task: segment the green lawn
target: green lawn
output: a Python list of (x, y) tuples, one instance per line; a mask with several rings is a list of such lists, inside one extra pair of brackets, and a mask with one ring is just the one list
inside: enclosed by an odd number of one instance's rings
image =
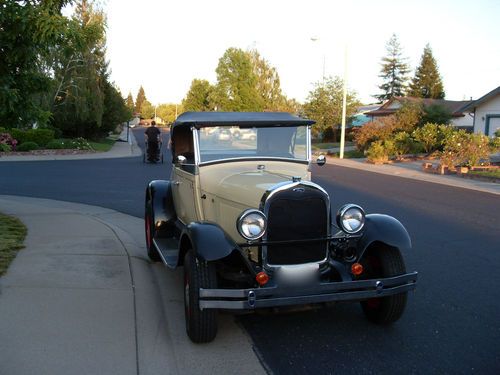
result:
[[(352, 150), (348, 151), (345, 151), (344, 154), (344, 158), (364, 158), (365, 156), (363, 152), (356, 150)], [(329, 153), (328, 155), (334, 157), (339, 157), (339, 153), (337, 152), (333, 153)]]
[(89, 141), (89, 143), (94, 150), (100, 152), (105, 152), (110, 150), (116, 141), (111, 139), (107, 138), (96, 142), (94, 141)]
[(498, 169), (494, 170), (484, 171), (470, 171), (469, 174), (474, 175), (490, 177), (496, 178), (500, 178), (500, 170)]
[(18, 251), (24, 247), (23, 242), (28, 231), (21, 221), (16, 218), (9, 216), (0, 213), (0, 277), (4, 274), (12, 260), (14, 259)]

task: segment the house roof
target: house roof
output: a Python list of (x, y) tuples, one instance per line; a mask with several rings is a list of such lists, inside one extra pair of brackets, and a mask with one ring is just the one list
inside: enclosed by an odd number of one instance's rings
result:
[(387, 116), (395, 113), (399, 108), (391, 108), (391, 106), (394, 102), (398, 102), (402, 103), (407, 102), (422, 103), (426, 107), (433, 105), (437, 105), (441, 106), (445, 108), (450, 112), (453, 117), (458, 117), (463, 116), (464, 107), (468, 105), (472, 102), (470, 101), (453, 101), (441, 99), (416, 98), (412, 97), (394, 97), (383, 104), (380, 108), (373, 111), (368, 112), (364, 113), (369, 116)]
[(312, 125), (316, 121), (301, 118), (284, 112), (185, 112), (178, 117), (172, 126), (194, 126), (197, 128), (228, 125), (237, 125), (243, 127), (286, 126)]
[(473, 110), (480, 105), (494, 97), (500, 94), (500, 86), (491, 91), (480, 98), (476, 100), (471, 102), (462, 109), (464, 112)]

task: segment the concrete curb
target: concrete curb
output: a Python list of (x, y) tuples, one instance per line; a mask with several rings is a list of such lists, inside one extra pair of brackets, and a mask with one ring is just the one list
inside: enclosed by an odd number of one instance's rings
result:
[(151, 264), (147, 258), (143, 238), (143, 220), (107, 208), (43, 199), (0, 195), (0, 211), (20, 218), (29, 227), (25, 245), (0, 281), (0, 373), (25, 374), (83, 374), (94, 373), (117, 374), (159, 373), (172, 374), (227, 373), (258, 374), (265, 373), (254, 352), (249, 338), (234, 322), (233, 316), (220, 314), (219, 334), (214, 342), (206, 345), (194, 345), (185, 335), (182, 278), (182, 269), (171, 271), (159, 263)]
[(365, 159), (343, 159), (327, 157), (327, 164), (331, 164), (343, 167), (351, 168), (370, 172), (406, 178), (445, 185), (455, 187), (485, 192), (493, 194), (500, 195), (500, 184), (476, 180), (464, 179), (452, 176), (430, 174), (422, 171), (400, 166), (394, 164), (384, 165), (377, 165), (365, 163)]

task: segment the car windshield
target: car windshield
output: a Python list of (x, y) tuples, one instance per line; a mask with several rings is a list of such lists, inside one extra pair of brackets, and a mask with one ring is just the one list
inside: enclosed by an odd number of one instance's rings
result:
[(216, 127), (205, 127), (198, 130), (200, 157), (200, 163), (237, 158), (282, 158), (293, 159), (304, 161), (308, 160), (307, 137), (308, 130), (307, 126), (285, 127), (277, 127), (241, 128), (238, 126), (218, 126)]

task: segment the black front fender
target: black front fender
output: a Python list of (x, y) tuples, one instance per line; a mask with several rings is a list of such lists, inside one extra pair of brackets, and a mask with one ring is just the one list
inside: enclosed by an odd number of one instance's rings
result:
[(217, 224), (209, 222), (192, 222), (184, 230), (181, 237), (188, 236), (194, 252), (202, 259), (209, 261), (221, 259), (231, 254), (233, 251), (239, 248)]
[(406, 229), (398, 220), (391, 216), (379, 214), (367, 214), (363, 234), (358, 243), (358, 252), (361, 257), (368, 247), (375, 242), (381, 242), (390, 246), (398, 248), (402, 252), (410, 250), (412, 246), (410, 237)]
[(173, 203), (171, 185), (170, 181), (164, 180), (152, 180), (149, 184), (146, 190), (146, 209), (148, 208), (148, 204), (151, 204), (150, 209), (152, 210), (153, 220), (156, 230), (163, 231), (161, 230), (171, 231), (173, 225), (174, 225), (176, 218), (175, 208)]

